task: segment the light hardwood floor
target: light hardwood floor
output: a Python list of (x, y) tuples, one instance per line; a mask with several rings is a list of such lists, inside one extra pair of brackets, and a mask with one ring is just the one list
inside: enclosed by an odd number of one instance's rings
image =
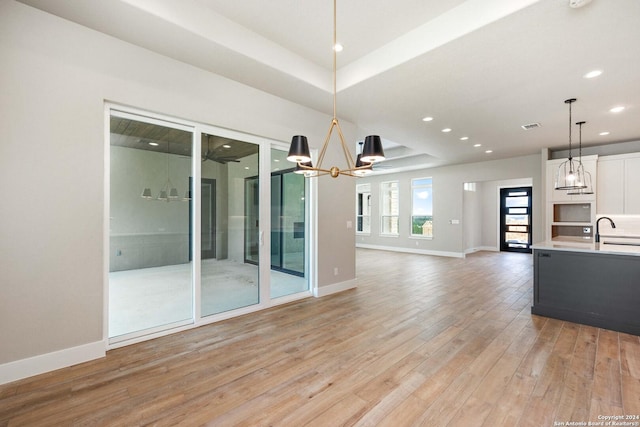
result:
[(365, 250), (358, 250), (358, 289), (318, 299), (313, 298), (112, 351), (103, 359), (0, 386), (0, 426), (56, 425), (323, 426), (552, 426), (556, 423), (598, 421), (599, 416), (640, 415), (640, 338), (634, 336), (531, 315), (532, 277), (532, 255), (482, 252), (458, 259)]

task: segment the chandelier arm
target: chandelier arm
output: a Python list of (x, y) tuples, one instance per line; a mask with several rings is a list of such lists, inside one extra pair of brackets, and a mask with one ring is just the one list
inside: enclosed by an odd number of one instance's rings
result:
[(351, 154), (345, 142), (344, 136), (338, 121), (336, 120), (336, 127), (338, 131), (339, 136), (341, 145), (343, 150), (344, 156), (347, 162), (348, 168), (348, 170), (353, 170), (355, 167), (355, 163)]
[(332, 121), (327, 134), (326, 136), (318, 158), (317, 167), (320, 168), (324, 159), (330, 140), (334, 127), (337, 125), (337, 120), (334, 118)]

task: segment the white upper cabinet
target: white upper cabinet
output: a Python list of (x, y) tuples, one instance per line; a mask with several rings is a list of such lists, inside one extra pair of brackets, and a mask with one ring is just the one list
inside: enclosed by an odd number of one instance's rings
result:
[(598, 215), (621, 214), (624, 212), (624, 159), (616, 158), (619, 156), (608, 156), (599, 158), (598, 165), (598, 187), (600, 190), (597, 195), (597, 211)]
[(618, 214), (640, 214), (640, 153), (633, 153), (631, 154), (617, 155), (600, 157), (598, 163), (598, 186), (599, 190), (597, 194), (597, 215)]
[(625, 214), (640, 214), (640, 156), (638, 157), (630, 158), (625, 160), (625, 177), (624, 206)]

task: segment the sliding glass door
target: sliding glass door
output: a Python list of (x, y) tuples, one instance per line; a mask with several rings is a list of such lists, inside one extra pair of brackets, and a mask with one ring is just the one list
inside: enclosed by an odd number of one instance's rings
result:
[[(259, 274), (259, 193), (257, 176), (259, 172), (259, 145), (203, 133), (202, 138), (203, 159), (201, 185), (202, 191), (201, 230), (215, 230), (215, 234), (205, 240), (209, 245), (215, 240), (215, 249), (204, 250), (205, 236), (200, 240), (203, 247), (201, 265), (201, 313), (204, 317), (260, 303)], [(207, 198), (215, 200), (216, 211), (213, 215), (210, 208), (204, 208)]]
[(193, 292), (189, 245), (189, 178), (192, 174), (191, 167), (193, 130), (188, 127), (146, 117), (135, 116), (124, 112), (113, 111), (110, 118), (110, 221), (109, 286), (109, 338), (144, 334), (193, 322)]
[[(109, 211), (108, 335), (110, 343), (121, 343), (166, 333), (171, 329), (206, 323), (234, 315), (269, 306), (277, 298), (308, 293), (308, 218), (307, 182), (303, 176), (294, 174), (285, 158), (287, 151), (270, 148), (273, 167), (260, 172), (260, 147), (270, 147), (270, 143), (241, 141), (240, 134), (126, 109), (111, 108), (109, 118)], [(262, 208), (263, 199), (267, 200), (267, 208)], [(280, 165), (290, 169), (280, 171)]]
[(287, 152), (275, 149), (271, 149), (272, 165), (270, 185), (271, 189), (271, 235), (271, 290), (270, 294), (272, 298), (276, 298), (301, 292), (308, 290), (307, 272), (307, 215), (306, 180), (303, 175), (294, 173), (292, 168), (282, 170), (281, 165), (287, 165), (286, 156)]

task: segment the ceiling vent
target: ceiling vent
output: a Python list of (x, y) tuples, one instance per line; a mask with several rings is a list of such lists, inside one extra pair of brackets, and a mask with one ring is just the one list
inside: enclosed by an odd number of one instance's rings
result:
[(542, 126), (538, 123), (532, 123), (530, 124), (522, 125), (521, 127), (525, 130), (530, 130), (532, 129), (541, 127)]
[(591, 0), (569, 0), (569, 6), (572, 8), (578, 8), (582, 7), (591, 2)]

